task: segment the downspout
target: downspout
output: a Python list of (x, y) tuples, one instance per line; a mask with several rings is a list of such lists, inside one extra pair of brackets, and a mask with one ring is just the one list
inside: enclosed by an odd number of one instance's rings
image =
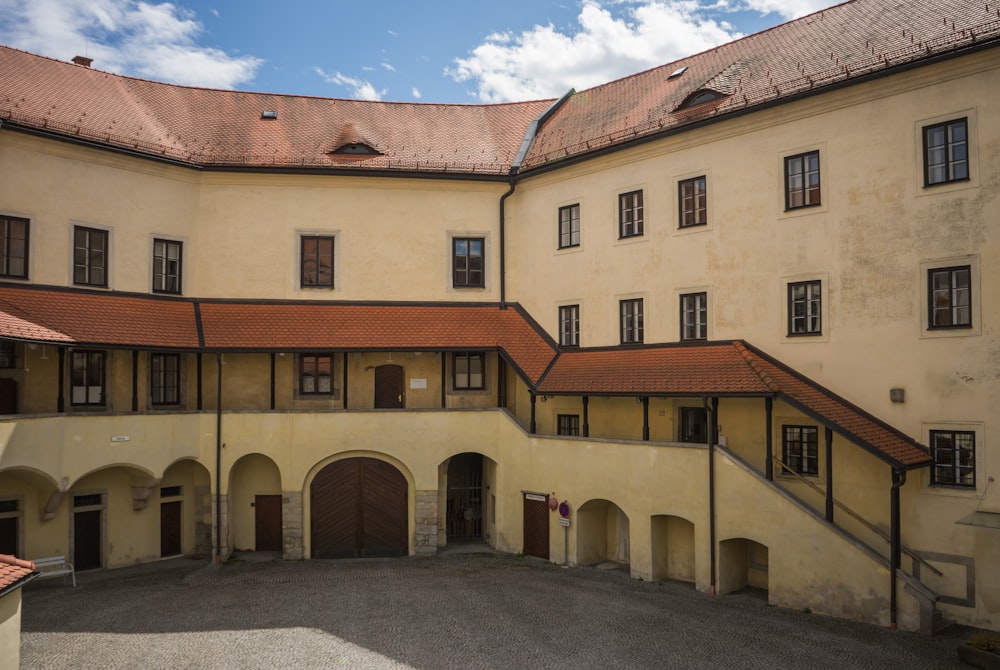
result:
[(558, 110), (561, 105), (575, 93), (575, 89), (571, 89), (556, 101), (530, 123), (516, 155), (511, 164), (508, 176), (509, 180), (509, 189), (501, 197), (499, 203), (499, 238), (500, 307), (504, 311), (507, 307), (506, 296), (506, 227), (505, 202), (508, 197), (512, 195), (516, 187), (516, 177), (524, 160), (531, 148), (539, 131), (548, 118)]
[(890, 522), (891, 526), (890, 533), (890, 630), (897, 630), (897, 572), (901, 564), (900, 513), (900, 489), (906, 480), (906, 470), (892, 469), (892, 476)]
[[(710, 408), (706, 407), (711, 416), (709, 424), (709, 506), (710, 562), (710, 581), (709, 596), (716, 596), (716, 565), (717, 561), (716, 550), (716, 521), (715, 498), (715, 469), (714, 465), (715, 455), (715, 447), (718, 437), (718, 424), (717, 420), (718, 398), (712, 397)], [(704, 402), (708, 403), (707, 397)]]
[(216, 449), (216, 485), (215, 506), (216, 528), (215, 565), (220, 565), (222, 560), (221, 551), (221, 477), (221, 464), (222, 442), (221, 438), (222, 418), (222, 353), (216, 352), (217, 371), (216, 426), (217, 430)]

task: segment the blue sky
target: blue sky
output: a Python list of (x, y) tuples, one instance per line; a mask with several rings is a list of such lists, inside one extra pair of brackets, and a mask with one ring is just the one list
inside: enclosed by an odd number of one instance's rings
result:
[(580, 90), (680, 58), (832, 5), (834, 0), (507, 0), (503, 2), (430, 0), (178, 0), (174, 2), (123, 0), (0, 0), (0, 43), (66, 61), (80, 54), (94, 58), (94, 68), (161, 81), (198, 86), (330, 97), (453, 103), (477, 103), (557, 97), (571, 88)]

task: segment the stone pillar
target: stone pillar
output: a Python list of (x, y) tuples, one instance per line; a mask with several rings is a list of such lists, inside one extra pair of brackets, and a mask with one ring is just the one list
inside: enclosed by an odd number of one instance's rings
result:
[[(218, 497), (220, 503), (219, 507), (221, 510), (221, 519), (214, 519), (211, 539), (213, 548), (217, 537), (216, 530), (216, 523), (221, 524), (221, 546), (219, 550), (219, 554), (224, 562), (229, 557), (232, 551), (230, 533), (229, 520), (228, 495), (222, 495)], [(213, 494), (212, 499), (212, 510), (213, 518), (216, 508), (216, 498)]]
[(212, 519), (213, 515), (212, 503), (213, 499), (210, 487), (206, 485), (194, 487), (194, 550), (195, 554), (211, 555), (214, 538), (214, 532)]
[(304, 527), (303, 508), (303, 497), (301, 491), (288, 491), (282, 493), (282, 559), (287, 560), (300, 560), (304, 558), (303, 532)]
[(432, 555), (437, 552), (438, 532), (438, 490), (416, 490), (415, 497), (415, 554), (420, 555)]

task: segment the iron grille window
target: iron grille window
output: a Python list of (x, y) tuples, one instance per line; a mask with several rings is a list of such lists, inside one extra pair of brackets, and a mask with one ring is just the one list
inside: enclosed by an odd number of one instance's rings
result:
[(568, 305), (559, 308), (559, 322), (560, 344), (563, 346), (579, 346), (579, 305)]
[(153, 405), (177, 405), (180, 400), (180, 356), (176, 354), (159, 354), (155, 353), (151, 355), (150, 368), (151, 401)]
[(687, 227), (707, 224), (707, 180), (706, 176), (680, 181), (678, 186), (679, 214), (679, 228)]
[(71, 358), (71, 404), (79, 406), (103, 406), (105, 391), (105, 352), (93, 351), (73, 351)]
[(0, 340), (0, 369), (12, 369), (16, 367), (16, 353), (15, 342), (11, 340)]
[(971, 296), (971, 266), (958, 266), (956, 267), (929, 269), (928, 283), (929, 297), (929, 328), (948, 328), (971, 327), (972, 323)]
[(156, 239), (153, 245), (153, 292), (181, 294), (181, 286), (182, 242)]
[(484, 238), (453, 238), (453, 287), (484, 287)]
[(334, 284), (334, 236), (301, 236), (301, 256), (300, 260), (301, 272), (301, 288), (332, 288)]
[(576, 414), (557, 414), (557, 434), (568, 436), (580, 436), (580, 417)]
[(932, 470), (932, 484), (974, 488), (976, 484), (975, 477), (975, 433), (971, 431), (938, 430), (930, 432), (931, 449), (934, 457), (934, 466)]
[(335, 393), (333, 381), (334, 373), (333, 355), (300, 355), (299, 360), (299, 392), (304, 395), (331, 395)]
[(783, 425), (783, 454), (784, 472), (792, 471), (804, 475), (818, 475), (818, 428), (814, 426), (792, 425)]
[(707, 340), (707, 292), (684, 294), (680, 296), (681, 326), (681, 340)]
[(160, 497), (162, 498), (177, 497), (182, 495), (182, 486), (178, 485), (174, 486), (160, 487)]
[(559, 248), (575, 247), (580, 245), (580, 208), (579, 204), (572, 205), (559, 208)]
[(643, 235), (643, 190), (638, 190), (619, 195), (620, 222), (619, 233), (619, 237), (624, 238)]
[(485, 388), (485, 354), (479, 352), (475, 353), (454, 353), (453, 358), (453, 389), (458, 390), (481, 390)]
[(969, 179), (967, 119), (962, 119), (928, 126), (923, 129), (924, 159), (925, 186), (965, 180)]
[(0, 276), (27, 279), (28, 243), (29, 223), (27, 219), (15, 217), (0, 217)]
[(802, 335), (820, 335), (822, 331), (822, 324), (821, 281), (807, 281), (788, 284), (788, 332), (789, 336)]
[(76, 226), (74, 230), (74, 284), (103, 287), (107, 287), (107, 270), (108, 236), (107, 231)]
[(694, 443), (708, 443), (707, 410), (702, 407), (681, 407), (680, 441)]
[(785, 206), (786, 210), (821, 205), (819, 151), (813, 151), (785, 158), (785, 187), (786, 199)]
[(627, 344), (642, 343), (644, 338), (643, 309), (643, 301), (640, 297), (639, 299), (620, 300), (620, 324), (621, 344)]

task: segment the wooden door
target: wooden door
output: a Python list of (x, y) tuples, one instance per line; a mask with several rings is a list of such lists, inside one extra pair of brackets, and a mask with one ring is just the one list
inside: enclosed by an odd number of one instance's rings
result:
[(15, 556), (19, 555), (17, 543), (18, 537), (18, 519), (15, 515), (10, 517), (0, 518), (0, 554), (14, 555)]
[(0, 380), (0, 414), (5, 415), (16, 414), (18, 410), (17, 389), (17, 384), (16, 380), (5, 378)]
[(90, 510), (88, 511), (78, 511), (73, 513), (74, 533), (74, 545), (73, 562), (75, 570), (84, 570), (102, 567), (101, 554), (101, 528), (102, 510)]
[(160, 557), (175, 556), (182, 553), (181, 542), (181, 501), (162, 502), (160, 506)]
[(392, 465), (371, 458), (351, 458), (333, 463), (322, 469), (313, 480), (310, 490), (311, 510), (311, 553), (313, 558), (345, 558), (349, 557), (406, 555), (408, 551), (407, 483), (402, 474)]
[(282, 551), (282, 495), (256, 495), (254, 504), (255, 510), (255, 550), (260, 551)]
[(403, 408), (405, 404), (404, 389), (404, 372), (402, 366), (387, 364), (375, 367), (375, 398), (374, 402), (375, 408)]
[(548, 496), (539, 494), (525, 494), (523, 509), (524, 554), (549, 560), (549, 517)]

